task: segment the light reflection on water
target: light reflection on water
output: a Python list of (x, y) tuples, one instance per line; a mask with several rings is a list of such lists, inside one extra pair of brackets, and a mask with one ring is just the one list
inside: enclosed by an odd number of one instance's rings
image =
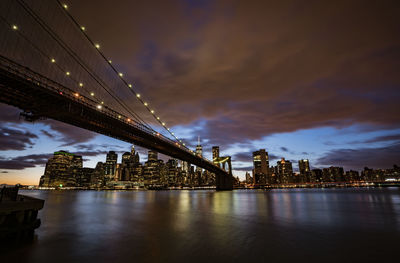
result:
[(37, 241), (27, 246), (10, 251), (10, 255), (23, 261), (42, 262), (54, 262), (55, 257), (60, 262), (110, 262), (130, 261), (145, 262), (213, 262), (222, 261), (251, 262), (269, 259), (271, 263), (297, 260), (303, 257), (310, 259), (322, 259), (326, 262), (336, 262), (345, 258), (353, 262), (387, 257), (397, 248), (400, 235), (400, 190), (396, 188), (361, 188), (359, 189), (298, 189), (265, 191), (245, 190), (226, 192), (204, 191), (134, 191), (130, 192), (104, 191), (26, 191), (23, 193), (47, 200), (44, 208), (39, 214), (43, 225), (36, 231)]

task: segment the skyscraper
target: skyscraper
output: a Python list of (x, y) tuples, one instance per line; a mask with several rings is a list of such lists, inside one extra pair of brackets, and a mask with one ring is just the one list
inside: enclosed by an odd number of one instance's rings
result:
[(278, 178), (280, 184), (285, 184), (294, 182), (293, 181), (293, 172), (292, 163), (289, 161), (285, 160), (285, 158), (282, 158), (281, 161), (279, 161), (277, 162)]
[(258, 151), (253, 152), (253, 168), (254, 166), (253, 173), (253, 179), (255, 184), (259, 184), (262, 185), (268, 183), (269, 183), (268, 177), (269, 175), (269, 164), (268, 155), (265, 149), (261, 149)]
[(105, 170), (105, 176), (109, 178), (107, 179), (114, 179), (116, 168), (117, 161), (118, 155), (114, 152), (116, 151), (109, 151), (106, 157)]
[[(198, 143), (196, 147), (196, 155), (200, 157), (202, 157), (202, 147), (200, 143), (200, 136), (198, 136)], [(202, 168), (198, 166), (196, 168), (196, 172), (200, 172), (200, 173), (202, 172)]]
[(148, 161), (150, 162), (159, 160), (158, 159), (158, 153), (156, 151), (150, 150), (148, 152)]
[(299, 171), (301, 175), (305, 175), (308, 172), (310, 172), (309, 160), (307, 159), (303, 159), (298, 161), (299, 165)]
[(49, 187), (65, 187), (67, 186), (72, 187), (76, 185), (76, 180), (75, 176), (78, 169), (82, 168), (82, 157), (65, 151), (59, 151), (54, 153), (53, 157), (49, 159), (46, 165), (45, 172), (40, 186)]
[(308, 159), (303, 159), (298, 161), (300, 176), (300, 182), (313, 182), (316, 181), (312, 179), (311, 172), (310, 168), (309, 161)]

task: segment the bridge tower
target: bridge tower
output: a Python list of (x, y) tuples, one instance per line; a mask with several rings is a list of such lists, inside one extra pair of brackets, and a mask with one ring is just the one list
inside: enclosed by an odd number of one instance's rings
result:
[(217, 190), (232, 190), (233, 188), (233, 178), (232, 173), (231, 156), (227, 156), (223, 157), (217, 157), (213, 158), (213, 163), (219, 166), (222, 164), (222, 168), (226, 171), (226, 164), (228, 165), (228, 169), (227, 174), (216, 174), (216, 186)]

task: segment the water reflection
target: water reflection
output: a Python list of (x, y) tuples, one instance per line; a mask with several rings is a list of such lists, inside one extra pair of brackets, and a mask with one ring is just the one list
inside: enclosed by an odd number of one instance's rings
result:
[(249, 190), (226, 192), (202, 191), (106, 191), (27, 191), (26, 194), (46, 199), (45, 207), (40, 213), (43, 224), (36, 232), (38, 242), (9, 252), (10, 256), (34, 262), (53, 262), (54, 258), (62, 262), (78, 262), (87, 261), (106, 262), (110, 261), (169, 262), (239, 261), (253, 262), (267, 257), (271, 262), (295, 260), (302, 256), (337, 261), (345, 254), (348, 259), (354, 261), (386, 257), (398, 242), (400, 230), (400, 193), (398, 188), (373, 189), (300, 189), (263, 191)]

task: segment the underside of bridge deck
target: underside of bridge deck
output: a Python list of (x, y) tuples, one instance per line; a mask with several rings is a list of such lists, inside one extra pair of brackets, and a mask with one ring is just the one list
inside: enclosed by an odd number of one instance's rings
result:
[(77, 98), (67, 92), (57, 92), (56, 88), (49, 89), (49, 85), (54, 82), (51, 81), (44, 83), (45, 77), (36, 78), (36, 74), (28, 69), (16, 74), (1, 67), (0, 72), (0, 102), (8, 104), (19, 108), (25, 112), (31, 120), (36, 120), (43, 117), (53, 119), (121, 140), (138, 145), (187, 162), (201, 167), (211, 172), (215, 173), (217, 190), (232, 190), (233, 186), (233, 180), (232, 175), (214, 164), (187, 151), (179, 146), (175, 146), (172, 141), (168, 141), (143, 129), (120, 120), (95, 108), (81, 98)]

